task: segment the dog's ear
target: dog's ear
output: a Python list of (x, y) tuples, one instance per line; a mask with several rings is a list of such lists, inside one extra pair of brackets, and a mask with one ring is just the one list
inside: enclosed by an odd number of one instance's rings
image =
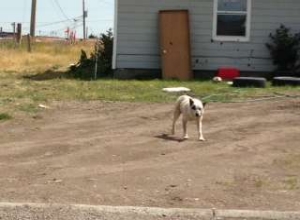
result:
[(203, 107), (204, 109), (207, 104), (207, 102), (203, 102)]
[(189, 101), (191, 108), (194, 104), (194, 103), (193, 99), (190, 98)]

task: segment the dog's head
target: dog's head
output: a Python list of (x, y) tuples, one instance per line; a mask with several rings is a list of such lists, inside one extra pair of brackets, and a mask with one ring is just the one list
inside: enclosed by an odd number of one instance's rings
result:
[(207, 103), (202, 103), (200, 100), (196, 99), (194, 99), (190, 98), (189, 102), (190, 108), (192, 112), (192, 114), (196, 117), (201, 117), (204, 113), (204, 108), (206, 104)]

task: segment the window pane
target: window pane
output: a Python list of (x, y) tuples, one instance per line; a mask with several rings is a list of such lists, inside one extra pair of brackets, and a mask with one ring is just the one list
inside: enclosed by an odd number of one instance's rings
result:
[(218, 11), (247, 11), (247, 0), (218, 0)]
[(246, 15), (218, 15), (217, 22), (217, 35), (220, 36), (246, 36)]

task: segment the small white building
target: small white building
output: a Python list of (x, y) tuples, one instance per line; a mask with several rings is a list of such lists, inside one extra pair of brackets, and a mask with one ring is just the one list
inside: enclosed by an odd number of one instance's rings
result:
[(270, 41), (269, 34), (274, 32), (282, 24), (296, 32), (300, 32), (300, 0), (294, 0), (115, 0), (115, 36), (114, 43), (113, 66), (115, 70), (115, 76), (119, 78), (144, 77), (161, 77), (163, 71), (175, 73), (174, 78), (178, 75), (174, 72), (183, 68), (186, 72), (190, 69), (192, 73), (186, 73), (187, 78), (212, 76), (221, 67), (233, 67), (246, 74), (261, 75), (271, 72), (274, 68), (269, 52), (265, 44)]

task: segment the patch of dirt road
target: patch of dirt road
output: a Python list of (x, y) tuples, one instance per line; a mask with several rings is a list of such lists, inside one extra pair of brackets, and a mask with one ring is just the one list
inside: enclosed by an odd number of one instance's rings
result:
[(177, 135), (168, 136), (171, 124), (173, 104), (159, 104), (104, 102), (82, 102), (52, 103), (49, 109), (44, 109), (34, 117), (17, 118), (0, 124), (0, 202), (21, 202), (106, 205), (116, 205), (199, 208), (280, 210), (300, 210), (300, 99), (279, 99), (274, 101), (223, 104), (219, 103), (210, 103), (207, 107), (203, 124), (205, 142), (198, 142), (195, 124), (189, 122), (188, 127), (190, 139), (186, 141), (179, 140), (182, 134), (181, 121), (177, 123)]

